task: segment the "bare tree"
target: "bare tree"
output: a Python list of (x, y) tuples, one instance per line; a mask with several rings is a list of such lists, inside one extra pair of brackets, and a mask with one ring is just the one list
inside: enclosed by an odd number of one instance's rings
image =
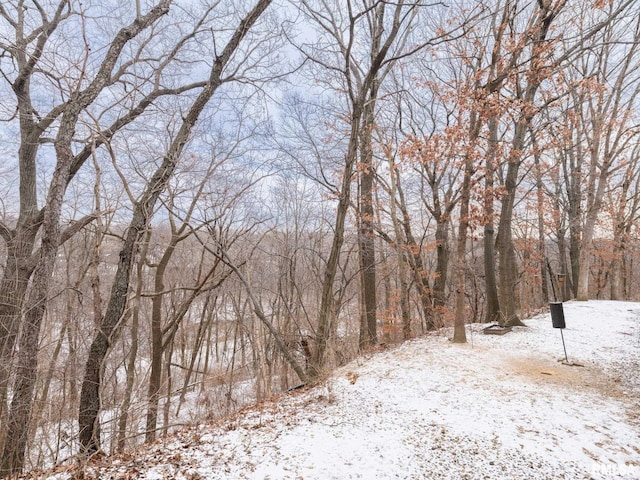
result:
[[(163, 364), (162, 360), (178, 329), (194, 301), (201, 295), (220, 286), (231, 272), (221, 272), (220, 259), (215, 258), (209, 269), (201, 273), (202, 265), (195, 269), (198, 273), (195, 284), (182, 286), (191, 292), (172, 309), (174, 313), (170, 315), (164, 313), (167, 309), (162, 300), (174, 290), (166, 285), (166, 273), (178, 246), (190, 237), (194, 232), (220, 219), (212, 218), (195, 225), (193, 219), (197, 207), (206, 195), (215, 172), (226, 159), (218, 158), (214, 155), (197, 185), (190, 185), (186, 192), (178, 192), (168, 187), (168, 198), (163, 202), (168, 211), (169, 239), (167, 244), (162, 246), (163, 250), (158, 261), (153, 263), (146, 259), (147, 265), (155, 270), (153, 280), (151, 323), (151, 367), (147, 395), (148, 402), (146, 420), (145, 441), (150, 443), (156, 439), (158, 408), (160, 395)], [(191, 197), (185, 211), (179, 214), (175, 204), (179, 199), (180, 193), (186, 193)], [(225, 205), (220, 208), (223, 212), (232, 207)], [(234, 198), (228, 200), (233, 203)]]
[(240, 22), (222, 50), (216, 55), (207, 80), (186, 114), (160, 165), (151, 178), (136, 204), (123, 246), (120, 253), (120, 258), (109, 300), (102, 323), (91, 345), (86, 365), (80, 400), (79, 420), (80, 442), (84, 453), (95, 453), (100, 447), (100, 434), (98, 417), (100, 410), (100, 386), (102, 382), (103, 361), (124, 314), (133, 259), (140, 237), (144, 231), (159, 197), (166, 187), (179, 161), (196, 121), (220, 85), (233, 79), (233, 71), (230, 77), (224, 77), (225, 69), (244, 38), (269, 5), (272, 0), (259, 0)]
[[(407, 57), (439, 39), (423, 40), (411, 45), (407, 43), (413, 22), (421, 8), (428, 6), (421, 3), (400, 1), (393, 5), (378, 1), (367, 1), (361, 7), (350, 1), (328, 10), (326, 5), (316, 5), (311, 2), (302, 1), (302, 12), (322, 34), (320, 43), (303, 45), (299, 48), (305, 56), (318, 67), (335, 76), (329, 81), (329, 86), (344, 90), (348, 108), (348, 133), (346, 151), (342, 168), (340, 186), (333, 191), (337, 198), (335, 231), (325, 271), (311, 375), (318, 376), (325, 362), (329, 340), (336, 327), (334, 289), (340, 254), (344, 240), (346, 219), (351, 202), (351, 185), (360, 153), (362, 163), (360, 210), (360, 250), (361, 254), (363, 314), (360, 326), (367, 331), (361, 335), (361, 344), (366, 345), (376, 342), (375, 246), (371, 223), (373, 219), (371, 190), (374, 172), (370, 150), (371, 135), (374, 124), (373, 112), (381, 83), (398, 60)], [(365, 56), (361, 55), (360, 44), (367, 45)]]
[(623, 183), (617, 188), (611, 188), (607, 196), (607, 204), (613, 220), (613, 234), (614, 241), (610, 271), (611, 292), (610, 296), (612, 300), (624, 300), (629, 299), (628, 256), (628, 251), (632, 238), (632, 230), (638, 219), (640, 212), (640, 174), (638, 150), (638, 143), (631, 152), (631, 160), (619, 179)]
[[(1, 473), (5, 475), (17, 472), (23, 467), (28, 421), (30, 416), (37, 361), (38, 338), (48, 296), (48, 283), (54, 267), (58, 246), (91, 220), (92, 215), (63, 231), (59, 224), (66, 188), (93, 148), (74, 154), (72, 146), (82, 112), (95, 101), (104, 89), (120, 80), (127, 72), (127, 66), (135, 63), (135, 58), (115, 70), (125, 46), (168, 12), (169, 1), (160, 2), (147, 13), (121, 29), (113, 38), (99, 67), (93, 72), (83, 70), (80, 81), (72, 82), (68, 92), (59, 92), (67, 98), (44, 114), (39, 114), (32, 101), (31, 87), (46, 68), (42, 69), (39, 64), (46, 61), (45, 47), (64, 20), (80, 15), (73, 11), (70, 2), (63, 0), (50, 13), (40, 7), (35, 17), (25, 16), (20, 5), (13, 13), (3, 7), (0, 13), (15, 33), (15, 40), (10, 44), (1, 46), (15, 61), (16, 69), (11, 78), (5, 77), (14, 91), (20, 120), (21, 144), (18, 155), (20, 170), (20, 214), (14, 230), (5, 225), (1, 230), (8, 247), (7, 265), (0, 288), (3, 312), (0, 316), (2, 331), (0, 342), (2, 360), (7, 359), (13, 350), (20, 323), (22, 328), (11, 407), (8, 415)], [(56, 168), (51, 176), (44, 209), (39, 209), (35, 182), (38, 147), (55, 124), (57, 128), (53, 142), (56, 160)], [(142, 106), (140, 111), (129, 111), (129, 118), (121, 118), (106, 135), (111, 135), (142, 111)], [(20, 312), (27, 285), (33, 274), (24, 320), (20, 322)], [(7, 372), (3, 372), (0, 379), (0, 387), (6, 392), (8, 377)], [(42, 228), (40, 247), (34, 252), (36, 237)], [(91, 53), (88, 45), (83, 54), (86, 60)], [(34, 19), (38, 19), (40, 24), (32, 25)], [(156, 90), (155, 96), (162, 94)]]
[[(585, 300), (589, 299), (589, 282), (591, 247), (597, 219), (601, 209), (609, 178), (617, 169), (626, 169), (626, 163), (630, 157), (629, 153), (637, 141), (638, 130), (631, 113), (637, 101), (640, 90), (638, 59), (640, 40), (640, 21), (636, 19), (632, 36), (623, 54), (620, 48), (615, 48), (618, 41), (627, 43), (627, 39), (616, 40), (617, 22), (611, 23), (604, 30), (603, 46), (597, 59), (592, 59), (586, 52), (582, 57), (584, 67), (592, 72), (583, 72), (597, 84), (586, 87), (595, 90), (584, 98), (584, 103), (579, 106), (581, 114), (578, 118), (577, 130), (584, 136), (578, 141), (584, 142), (588, 173), (586, 188), (586, 198), (585, 215), (581, 236), (579, 260), (579, 272), (577, 284), (577, 300)], [(627, 24), (626, 18), (622, 24)]]

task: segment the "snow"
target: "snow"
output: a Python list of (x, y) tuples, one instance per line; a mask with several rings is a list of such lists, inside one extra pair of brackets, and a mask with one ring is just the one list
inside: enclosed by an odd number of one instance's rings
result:
[[(124, 457), (101, 459), (85, 467), (84, 478), (119, 479), (326, 479), (567, 479), (640, 478), (640, 303), (600, 301), (564, 303), (567, 327), (563, 332), (569, 360), (577, 365), (563, 365), (564, 353), (559, 329), (553, 329), (549, 313), (538, 315), (505, 335), (482, 335), (483, 325), (468, 325), (468, 344), (451, 344), (448, 330), (410, 341), (402, 345), (366, 355), (334, 372), (322, 386), (281, 396), (274, 401), (251, 407), (230, 419), (186, 430)], [(70, 480), (74, 468), (69, 467), (30, 477)]]

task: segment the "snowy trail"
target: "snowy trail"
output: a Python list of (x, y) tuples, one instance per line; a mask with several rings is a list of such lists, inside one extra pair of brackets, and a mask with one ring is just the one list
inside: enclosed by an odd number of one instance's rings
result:
[[(469, 344), (452, 345), (445, 335), (431, 335), (379, 353), (367, 355), (337, 370), (327, 384), (253, 409), (220, 425), (196, 427), (140, 451), (133, 459), (103, 460), (104, 466), (88, 467), (84, 478), (197, 479), (559, 479), (640, 478), (640, 303), (593, 301), (584, 303), (571, 302), (564, 305), (567, 328), (564, 332), (569, 359), (585, 366), (572, 368), (556, 361), (564, 356), (559, 331), (553, 329), (548, 312), (526, 321), (528, 327), (516, 328), (505, 336), (481, 335), (481, 325), (468, 326)], [(67, 471), (49, 477), (64, 480), (71, 477)]]

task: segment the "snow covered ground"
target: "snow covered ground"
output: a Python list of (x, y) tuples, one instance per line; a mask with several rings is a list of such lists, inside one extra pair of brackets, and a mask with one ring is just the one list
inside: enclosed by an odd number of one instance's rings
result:
[[(619, 478), (640, 479), (640, 303), (592, 301), (564, 303), (567, 326), (564, 333), (569, 360), (583, 366), (570, 366), (557, 362), (565, 357), (559, 330), (553, 329), (548, 312), (526, 321), (527, 325), (502, 336), (482, 335), (483, 324), (468, 326), (468, 344), (451, 344), (445, 331), (362, 357), (336, 371), (324, 386), (284, 396), (279, 400), (248, 409), (231, 419), (187, 430), (125, 457), (103, 459), (85, 469), (84, 479), (306, 479), (584, 479)], [(34, 478), (71, 479), (73, 470), (63, 468)]]

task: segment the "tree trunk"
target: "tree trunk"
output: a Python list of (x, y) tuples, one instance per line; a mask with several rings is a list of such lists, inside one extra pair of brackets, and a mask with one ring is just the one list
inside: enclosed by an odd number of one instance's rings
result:
[(500, 322), (500, 308), (497, 285), (496, 276), (495, 236), (494, 223), (494, 200), (495, 196), (494, 189), (494, 164), (496, 160), (496, 151), (498, 139), (497, 135), (498, 123), (496, 118), (489, 119), (489, 144), (486, 165), (484, 201), (485, 218), (483, 244), (484, 248), (483, 256), (484, 264), (486, 298), (486, 309), (484, 321), (488, 323)]
[(266, 316), (251, 286), (238, 267), (231, 262), (226, 252), (222, 248), (219, 257), (236, 275), (245, 288), (255, 314), (262, 323), (270, 332), (279, 350), (287, 362), (297, 374), (300, 380), (304, 383), (308, 383), (312, 378), (307, 375), (301, 367), (284, 342), (280, 334)]
[(165, 287), (164, 282), (164, 273), (179, 241), (179, 238), (175, 231), (172, 234), (170, 242), (156, 267), (154, 286), (154, 295), (152, 299), (151, 328), (151, 359), (149, 381), (147, 395), (147, 410), (145, 436), (145, 443), (152, 443), (156, 439), (157, 416), (161, 385), (163, 356), (162, 307)]
[(100, 434), (99, 413), (101, 408), (100, 401), (100, 390), (104, 368), (103, 363), (111, 343), (117, 333), (117, 328), (122, 322), (125, 312), (129, 287), (129, 278), (135, 251), (139, 240), (143, 233), (147, 221), (146, 214), (143, 210), (143, 202), (140, 202), (134, 211), (134, 215), (129, 227), (124, 245), (120, 252), (118, 266), (107, 308), (96, 335), (91, 344), (85, 366), (85, 371), (81, 388), (79, 412), (79, 438), (82, 453), (90, 454), (97, 452), (100, 448)]
[(61, 124), (56, 146), (57, 165), (51, 180), (47, 200), (47, 209), (44, 216), (41, 246), (28, 299), (29, 309), (26, 310), (20, 340), (15, 384), (7, 422), (7, 431), (0, 470), (0, 476), (7, 476), (21, 471), (23, 467), (28, 433), (33, 405), (33, 394), (36, 380), (40, 330), (48, 299), (49, 285), (55, 265), (60, 237), (60, 217), (70, 168), (73, 157), (70, 146), (73, 127), (77, 113), (72, 112), (64, 117)]
[(34, 111), (31, 105), (27, 81), (19, 87), (13, 86), (18, 99), (21, 143), (18, 153), (20, 179), (19, 183), (20, 203), (20, 211), (15, 229), (2, 229), (2, 236), (6, 244), (6, 259), (0, 284), (0, 451), (4, 450), (8, 421), (8, 410), (7, 399), (15, 346), (20, 328), (22, 308), (28, 285), (36, 264), (36, 259), (33, 255), (33, 250), (42, 221), (41, 213), (38, 209), (36, 157), (38, 151), (40, 131), (35, 122)]
[[(614, 236), (614, 244), (613, 257), (610, 268), (611, 274), (611, 300), (626, 300), (625, 286), (626, 282), (625, 261), (627, 246), (631, 231), (632, 225), (625, 223), (622, 219), (616, 228), (616, 232)], [(634, 203), (638, 203), (637, 199)]]
[[(12, 86), (17, 98), (21, 128), (21, 145), (19, 154), (20, 170), (20, 216), (17, 227), (20, 249), (32, 243), (29, 239), (36, 235), (41, 219), (43, 228), (41, 246), (34, 263), (32, 286), (23, 323), (23, 337), (19, 343), (24, 346), (20, 352), (11, 408), (7, 422), (8, 429), (0, 474), (5, 475), (18, 472), (23, 467), (26, 444), (26, 434), (33, 405), (33, 393), (37, 368), (37, 352), (41, 325), (47, 301), (49, 279), (53, 272), (59, 244), (63, 238), (60, 233), (60, 216), (66, 188), (74, 173), (75, 159), (71, 147), (80, 112), (94, 101), (110, 80), (112, 70), (122, 50), (128, 41), (167, 12), (168, 7), (166, 3), (159, 4), (133, 24), (119, 31), (111, 43), (104, 59), (93, 79), (84, 83), (85, 89), (72, 92), (67, 102), (36, 122), (35, 112), (30, 103), (29, 81), (49, 36), (56, 28), (66, 13), (65, 2), (61, 2), (54, 16), (43, 23), (43, 27), (38, 35), (38, 47), (27, 62), (25, 52), (21, 50), (16, 54), (20, 72)], [(56, 167), (51, 177), (45, 210), (35, 215), (37, 206), (35, 184), (37, 178), (35, 160), (40, 136), (54, 121), (58, 121), (58, 129), (54, 143), (56, 156)], [(12, 349), (18, 327), (14, 324), (4, 329), (8, 317), (3, 316), (3, 323), (0, 355), (8, 354)], [(18, 307), (22, 302), (11, 293), (8, 304), (10, 309)], [(27, 267), (16, 264), (23, 272), (15, 277), (19, 281), (28, 280)], [(16, 32), (22, 42), (22, 35), (23, 19), (16, 26)], [(0, 391), (6, 384), (6, 378), (0, 378)], [(10, 251), (7, 259), (10, 264), (15, 260)], [(19, 285), (16, 293), (24, 295)]]
[(355, 105), (352, 114), (350, 140), (345, 160), (345, 165), (336, 213), (334, 233), (329, 257), (326, 264), (322, 289), (321, 300), (315, 342), (315, 347), (307, 374), (312, 378), (317, 378), (321, 373), (326, 360), (326, 356), (331, 332), (335, 321), (334, 283), (337, 272), (340, 254), (344, 240), (345, 222), (350, 203), (351, 180), (356, 160), (361, 114), (362, 114), (360, 105)]
[(581, 196), (578, 194), (576, 201), (576, 207), (570, 204), (569, 213), (569, 253), (570, 275), (570, 287), (573, 298), (576, 298), (578, 293), (577, 288), (579, 283), (580, 271), (580, 262), (579, 258), (581, 247), (581, 240), (582, 234), (581, 225), (582, 221), (581, 216), (582, 216), (580, 204), (581, 204)]
[[(595, 230), (595, 226), (600, 209), (607, 184), (609, 173), (608, 168), (602, 167), (596, 181), (596, 172), (592, 172), (592, 184), (588, 188), (588, 208), (582, 232), (582, 237), (580, 246), (579, 263), (580, 269), (578, 277), (577, 300), (582, 301), (587, 301), (589, 297), (589, 281), (591, 257), (593, 247), (592, 243)], [(601, 161), (594, 157), (591, 164), (596, 165)], [(603, 160), (602, 164), (608, 163)], [(597, 157), (597, 152), (593, 154)]]
[[(118, 422), (116, 445), (115, 451), (119, 453), (123, 453), (126, 447), (127, 431), (131, 403), (136, 375), (135, 368), (138, 352), (139, 309), (136, 305), (136, 311), (133, 311), (131, 327), (131, 347), (127, 362), (126, 371), (125, 390), (119, 417)], [(141, 298), (138, 295), (138, 300)]]
[(576, 300), (581, 301), (587, 301), (589, 298), (589, 282), (592, 247), (592, 241), (594, 225), (586, 221), (583, 231), (583, 236), (578, 257), (580, 267), (579, 271), (578, 280), (577, 293)]
[[(402, 27), (415, 18), (415, 5), (409, 5), (406, 12), (404, 0), (392, 5), (392, 21), (385, 22), (386, 2), (381, 2), (372, 7), (366, 6), (362, 15), (355, 16), (349, 13), (349, 33), (345, 32), (340, 24), (324, 23), (325, 12), (311, 12), (311, 16), (339, 43), (346, 41), (348, 45), (342, 49), (344, 66), (338, 67), (345, 75), (343, 79), (351, 110), (349, 140), (345, 157), (345, 164), (340, 189), (337, 193), (338, 201), (334, 234), (330, 254), (325, 267), (315, 344), (315, 348), (309, 370), (310, 377), (317, 378), (325, 364), (329, 339), (337, 327), (334, 296), (334, 285), (340, 254), (344, 239), (345, 220), (350, 204), (351, 179), (356, 163), (362, 127), (367, 121), (362, 119), (368, 102), (374, 100), (380, 83), (393, 64), (388, 58), (391, 48), (397, 40), (406, 40)], [(357, 65), (351, 53), (361, 47), (353, 33), (358, 21), (363, 18), (367, 21), (371, 42), (368, 51), (370, 62), (368, 69), (363, 70), (361, 65)]]
[(545, 240), (544, 195), (544, 191), (543, 174), (540, 159), (540, 155), (535, 144), (535, 135), (532, 131), (532, 137), (534, 140), (534, 156), (536, 187), (536, 199), (538, 242), (539, 269), (541, 286), (541, 306), (549, 302), (550, 298), (548, 288), (548, 270), (546, 262), (547, 258)]
[(499, 255), (499, 288), (501, 312), (501, 324), (512, 326), (524, 325), (519, 318), (517, 312), (517, 266), (512, 236), (513, 204), (514, 204), (517, 175), (520, 159), (509, 162), (505, 185), (507, 193), (503, 199), (499, 225), (499, 229), (497, 242)]
[(542, 177), (539, 173), (537, 183), (537, 204), (538, 217), (537, 221), (538, 225), (538, 246), (540, 261), (539, 269), (541, 285), (541, 293), (542, 297), (541, 302), (544, 304), (548, 303), (550, 299), (548, 281), (549, 280), (546, 262), (546, 245), (545, 230), (544, 207), (544, 198)]
[(374, 220), (373, 199), (373, 189), (375, 170), (373, 163), (372, 138), (372, 130), (374, 126), (374, 116), (375, 100), (377, 96), (377, 89), (374, 83), (370, 97), (363, 111), (363, 124), (360, 136), (360, 157), (361, 161), (358, 170), (360, 174), (359, 223), (359, 244), (362, 291), (362, 301), (360, 341), (360, 349), (366, 348), (377, 343), (377, 311), (375, 241), (373, 224)]
[[(175, 416), (178, 417), (182, 406), (185, 400), (187, 389), (190, 383), (196, 367), (198, 356), (202, 359), (202, 349), (205, 343), (207, 332), (211, 332), (211, 324), (214, 319), (214, 311), (216, 308), (218, 296), (215, 296), (211, 301), (212, 295), (207, 295), (203, 305), (194, 346), (192, 350), (188, 368), (186, 372), (178, 403)], [(203, 377), (206, 376), (208, 365), (208, 354), (209, 348), (207, 344), (205, 352), (205, 359), (202, 373)], [(204, 386), (204, 377), (201, 383)]]
[(455, 311), (453, 343), (466, 343), (466, 329), (465, 325), (466, 311), (466, 266), (465, 262), (467, 247), (467, 238), (469, 222), (469, 209), (471, 193), (471, 181), (473, 173), (473, 167), (471, 158), (465, 158), (465, 164), (464, 175), (462, 188), (460, 194), (460, 212), (458, 228), (458, 233), (456, 253), (455, 286)]
[(391, 182), (391, 189), (390, 193), (391, 199), (390, 210), (390, 214), (393, 226), (395, 238), (395, 247), (398, 265), (398, 273), (400, 289), (400, 301), (403, 337), (406, 341), (412, 337), (409, 298), (409, 288), (407, 280), (406, 256), (407, 254), (405, 246), (406, 242), (404, 241), (402, 228), (397, 216), (397, 183), (398, 172), (391, 156), (389, 159), (389, 170)]
[(441, 213), (438, 205), (438, 213), (436, 217), (437, 222), (435, 235), (436, 245), (436, 265), (435, 278), (433, 286), (433, 308), (438, 319), (437, 324), (442, 325), (443, 310), (446, 304), (446, 298), (445, 291), (446, 287), (450, 253), (449, 246), (449, 215)]
[(149, 229), (142, 245), (139, 262), (137, 264), (137, 281), (135, 293), (134, 305), (132, 311), (131, 338), (131, 348), (127, 362), (126, 373), (125, 389), (118, 426), (116, 446), (116, 451), (120, 453), (124, 452), (125, 448), (127, 428), (135, 378), (135, 367), (137, 358), (138, 350), (139, 322), (142, 299), (142, 291), (144, 280), (143, 276), (145, 259), (146, 259), (151, 235), (151, 230)]
[(20, 326), (20, 314), (24, 297), (33, 269), (29, 264), (31, 252), (35, 241), (35, 233), (29, 235), (25, 239), (25, 233), (17, 229), (16, 235), (12, 237), (7, 245), (6, 261), (0, 286), (0, 426), (0, 452), (4, 447), (4, 441), (6, 430), (8, 410), (7, 405), (9, 383), (13, 363), (14, 349)]

